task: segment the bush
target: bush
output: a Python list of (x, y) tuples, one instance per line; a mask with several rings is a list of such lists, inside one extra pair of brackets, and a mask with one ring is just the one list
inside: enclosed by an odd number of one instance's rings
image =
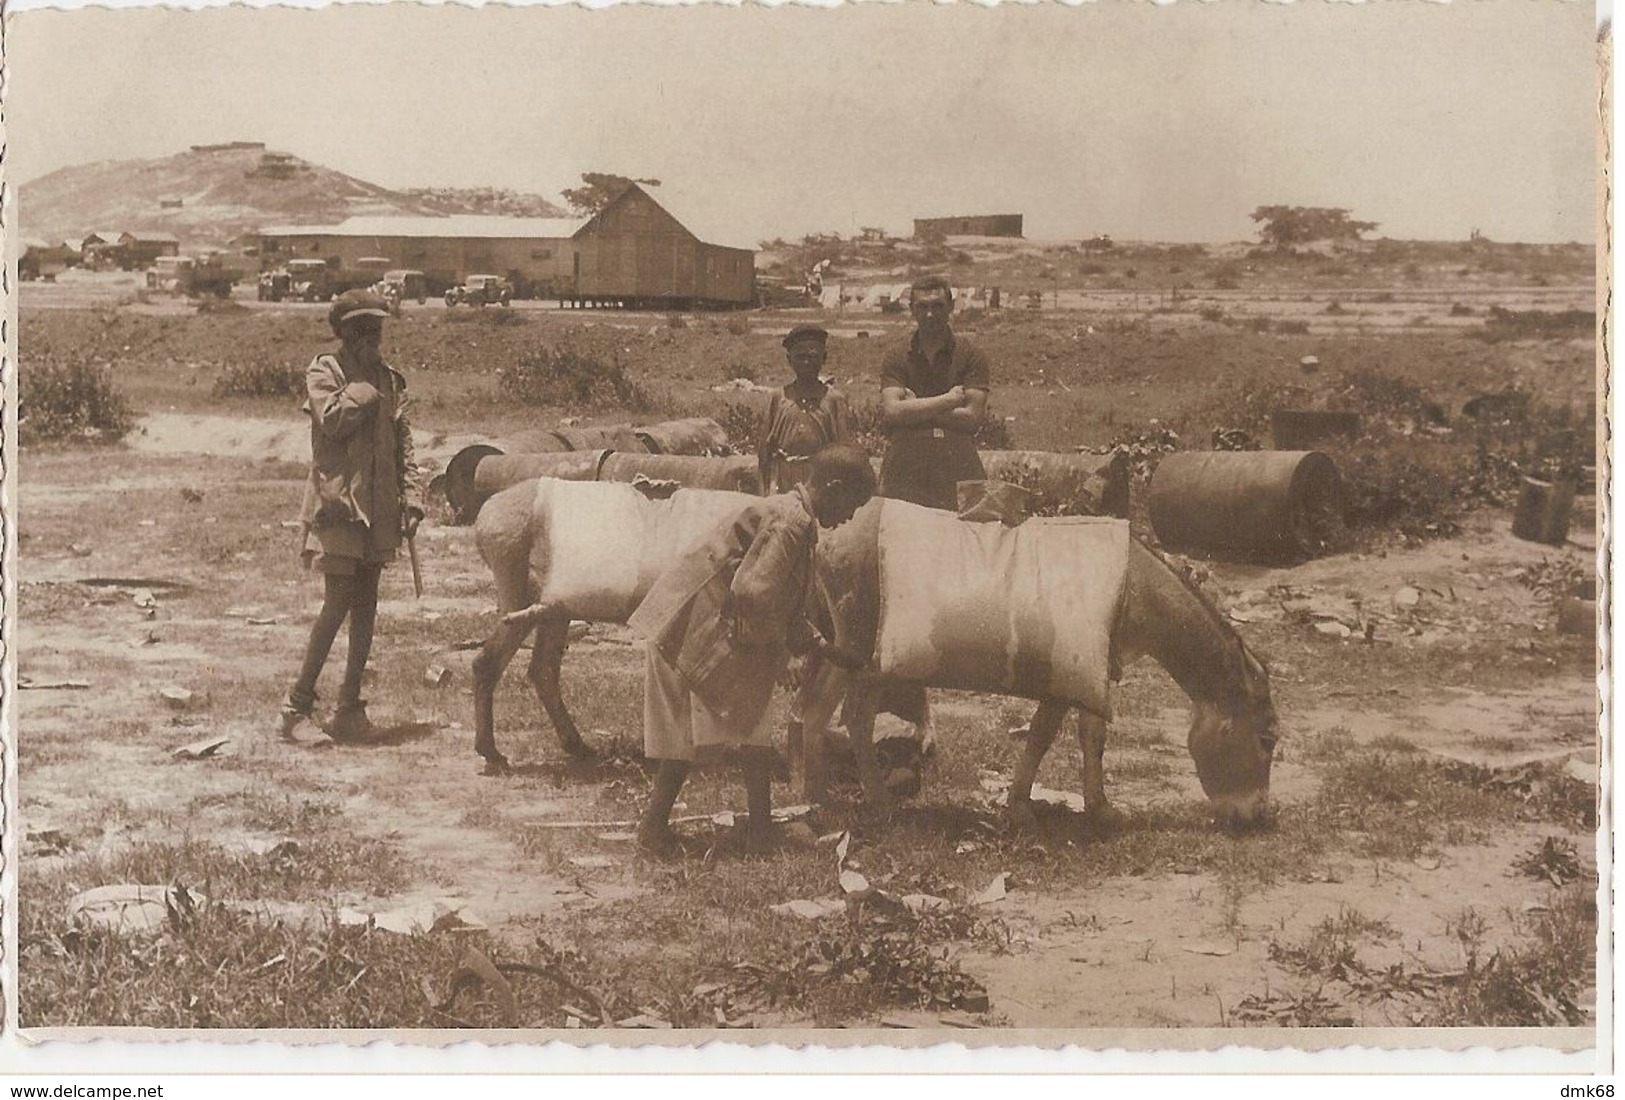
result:
[(109, 368), (84, 362), (61, 363), (37, 360), (19, 372), (19, 440), (26, 443), (54, 440), (107, 440), (120, 438), (134, 426), (135, 415), (127, 399), (115, 385)]
[(562, 407), (591, 406), (612, 406), (635, 412), (649, 411), (654, 403), (646, 390), (628, 375), (619, 351), (606, 356), (568, 338), (556, 346), (539, 348), (516, 362), (503, 365), (497, 375), (499, 392), (526, 405)]
[(745, 336), (749, 334), (751, 330), (749, 322), (743, 318), (737, 317), (732, 317), (726, 323), (726, 330), (730, 335), (739, 336)]
[(198, 299), (195, 306), (195, 312), (200, 315), (227, 315), (248, 313), (248, 307), (229, 297), (207, 295)]
[(228, 366), (213, 383), (212, 392), (216, 397), (304, 397), (306, 392), (304, 368), (271, 361), (259, 361)]
[(1221, 306), (1213, 305), (1208, 305), (1199, 308), (1199, 317), (1205, 321), (1215, 323), (1223, 323), (1226, 319), (1226, 313)]

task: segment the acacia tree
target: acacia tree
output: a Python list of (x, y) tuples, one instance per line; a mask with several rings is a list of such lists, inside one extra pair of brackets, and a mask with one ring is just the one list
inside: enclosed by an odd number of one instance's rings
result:
[(1260, 224), (1259, 235), (1263, 243), (1279, 248), (1318, 241), (1359, 240), (1362, 234), (1375, 230), (1379, 223), (1352, 219), (1349, 209), (1272, 205), (1259, 207), (1250, 215), (1253, 221)]
[(562, 196), (571, 209), (581, 216), (592, 216), (620, 197), (623, 192), (634, 183), (658, 187), (660, 180), (645, 178), (636, 179), (610, 173), (587, 172), (582, 174), (583, 186), (563, 189)]

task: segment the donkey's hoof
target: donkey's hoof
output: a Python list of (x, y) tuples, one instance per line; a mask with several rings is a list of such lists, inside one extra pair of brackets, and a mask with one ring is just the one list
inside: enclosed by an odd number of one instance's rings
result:
[(589, 761), (595, 759), (598, 755), (598, 751), (578, 737), (572, 740), (565, 740), (561, 742), (562, 749), (572, 759), (578, 761)]
[(1087, 807), (1086, 820), (1091, 831), (1099, 833), (1114, 833), (1121, 830), (1128, 822), (1128, 816), (1108, 803), (1100, 803)]
[(1011, 801), (1006, 810), (1006, 822), (1011, 830), (1018, 833), (1029, 833), (1039, 831), (1038, 820), (1030, 801), (1026, 800)]
[(507, 775), (511, 769), (510, 763), (506, 757), (498, 753), (485, 757), (481, 775), (490, 777)]

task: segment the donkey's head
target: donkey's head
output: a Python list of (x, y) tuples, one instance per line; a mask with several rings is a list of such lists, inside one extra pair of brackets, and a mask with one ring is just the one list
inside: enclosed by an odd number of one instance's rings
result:
[(1232, 690), (1222, 702), (1197, 702), (1188, 742), (1202, 788), (1212, 803), (1216, 818), (1226, 827), (1245, 828), (1263, 823), (1269, 817), (1269, 780), (1277, 732), (1277, 717), (1270, 693), (1268, 670), (1238, 641), (1238, 661)]

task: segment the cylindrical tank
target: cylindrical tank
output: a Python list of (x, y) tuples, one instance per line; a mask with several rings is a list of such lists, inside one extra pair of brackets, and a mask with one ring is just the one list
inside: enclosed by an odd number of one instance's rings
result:
[(1169, 549), (1194, 549), (1250, 560), (1284, 560), (1311, 555), (1333, 536), (1341, 519), (1341, 478), (1332, 458), (1318, 451), (1266, 451), (1262, 452), (1187, 452), (1170, 454), (1161, 460), (1149, 488), (1149, 509), (1152, 526), (1159, 540)]
[(477, 503), (474, 510), (477, 515), (479, 504), (498, 492), (520, 482), (542, 477), (573, 481), (592, 481), (598, 478), (600, 469), (611, 452), (604, 450), (514, 455), (498, 454), (488, 456), (478, 463), (474, 476), (473, 489)]
[(981, 457), (987, 478), (1017, 485), (1034, 495), (1031, 505), (1036, 514), (1077, 513), (1123, 517), (1128, 515), (1130, 484), (1130, 463), (1124, 455), (1030, 451), (981, 451)]
[(1515, 510), (1512, 528), (1514, 536), (1524, 540), (1559, 546), (1567, 541), (1576, 486), (1571, 480), (1550, 482), (1524, 477)]
[(452, 457), (440, 479), (448, 502), (452, 510), (454, 524), (471, 524), (485, 498), (475, 489), (475, 473), (481, 461), (487, 457), (501, 455), (504, 451), (492, 445), (480, 443), (465, 447)]
[(643, 449), (652, 454), (683, 455), (713, 455), (726, 453), (729, 442), (725, 429), (714, 419), (703, 417), (692, 417), (634, 428), (633, 432), (643, 445)]
[(605, 460), (599, 473), (600, 481), (631, 482), (640, 475), (656, 480), (674, 481), (683, 487), (741, 492), (759, 495), (761, 491), (758, 464), (755, 456), (734, 456), (718, 457), (614, 453)]
[(564, 442), (569, 451), (586, 451), (603, 449), (639, 452), (646, 448), (630, 426), (622, 426), (564, 427), (553, 429), (554, 434)]

